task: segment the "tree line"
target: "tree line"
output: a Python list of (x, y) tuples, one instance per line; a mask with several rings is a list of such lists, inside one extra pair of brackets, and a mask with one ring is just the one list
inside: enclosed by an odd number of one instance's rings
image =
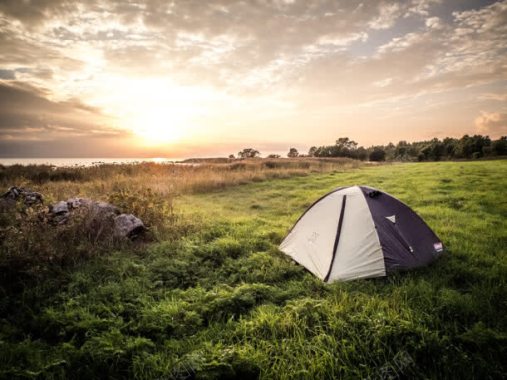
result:
[[(400, 141), (396, 144), (378, 145), (366, 148), (358, 145), (358, 143), (346, 137), (341, 137), (336, 140), (335, 144), (317, 147), (312, 145), (307, 154), (300, 154), (295, 147), (290, 149), (286, 156), (291, 158), (300, 157), (346, 157), (359, 160), (380, 161), (434, 161), (456, 159), (475, 159), (484, 157), (507, 156), (507, 136), (503, 136), (496, 140), (492, 140), (488, 136), (476, 135), (464, 135), (461, 139), (448, 137), (441, 140), (437, 138), (429, 140), (412, 142)], [(260, 152), (252, 148), (248, 148), (238, 152), (238, 158), (252, 158), (260, 156)], [(270, 155), (266, 158), (280, 158), (280, 155)], [(234, 154), (229, 157), (234, 159)]]

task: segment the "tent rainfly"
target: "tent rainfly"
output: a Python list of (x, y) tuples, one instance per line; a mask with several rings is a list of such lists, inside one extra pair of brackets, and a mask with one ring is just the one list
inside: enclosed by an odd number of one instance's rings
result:
[(343, 281), (355, 279), (385, 276), (395, 271), (415, 268), (427, 265), (440, 256), (444, 249), (442, 242), (423, 220), (411, 208), (387, 193), (365, 186), (341, 187), (325, 195), (312, 204), (298, 220), (280, 245), (280, 249), (325, 282)]

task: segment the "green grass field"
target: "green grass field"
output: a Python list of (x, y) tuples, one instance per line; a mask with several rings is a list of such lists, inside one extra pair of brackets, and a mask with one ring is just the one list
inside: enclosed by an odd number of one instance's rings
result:
[[(507, 378), (507, 160), (490, 161), (395, 164), (314, 174), (286, 179), (273, 179), (201, 194), (177, 197), (175, 203), (177, 237), (140, 246), (130, 246), (88, 260), (62, 271), (63, 280), (49, 278), (16, 294), (0, 294), (0, 378), (40, 378), (239, 379), (430, 378), (482, 379)], [(383, 278), (325, 285), (277, 250), (277, 246), (302, 212), (317, 198), (337, 186), (365, 184), (385, 190), (414, 208), (438, 234), (449, 251), (431, 267)]]

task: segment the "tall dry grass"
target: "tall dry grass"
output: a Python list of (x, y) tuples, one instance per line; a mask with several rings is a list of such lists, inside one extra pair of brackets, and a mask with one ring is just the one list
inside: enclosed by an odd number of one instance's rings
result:
[(262, 159), (240, 160), (224, 163), (162, 164), (148, 163), (113, 165), (109, 164), (90, 167), (60, 168), (39, 165), (0, 167), (0, 186), (5, 189), (13, 185), (31, 188), (44, 194), (49, 202), (76, 196), (88, 197), (107, 201), (111, 194), (123, 191), (135, 192), (149, 189), (158, 195), (171, 198), (182, 194), (206, 192), (226, 187), (275, 178), (286, 178), (314, 173), (355, 168), (362, 164), (358, 161), (344, 158), (329, 159), (307, 158), (297, 159)]

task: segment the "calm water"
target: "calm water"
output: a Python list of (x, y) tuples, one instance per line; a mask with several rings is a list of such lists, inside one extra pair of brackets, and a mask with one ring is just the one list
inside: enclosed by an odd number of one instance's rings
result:
[(5, 165), (21, 164), (24, 165), (36, 164), (40, 165), (44, 164), (58, 166), (90, 166), (105, 163), (111, 164), (132, 163), (146, 162), (167, 163), (183, 160), (179, 158), (0, 158), (0, 164)]

